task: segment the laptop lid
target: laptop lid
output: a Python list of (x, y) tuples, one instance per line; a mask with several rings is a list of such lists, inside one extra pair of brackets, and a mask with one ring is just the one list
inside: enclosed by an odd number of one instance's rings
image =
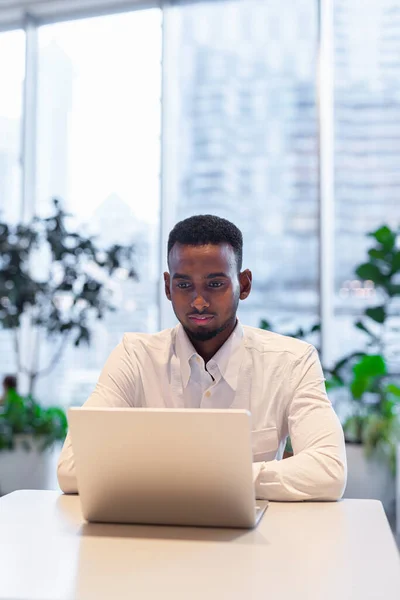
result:
[(86, 407), (68, 409), (68, 419), (76, 467), (78, 488), (84, 516), (88, 521), (230, 527), (251, 527), (255, 525), (255, 495), (253, 487), (250, 412), (242, 410), (103, 408)]

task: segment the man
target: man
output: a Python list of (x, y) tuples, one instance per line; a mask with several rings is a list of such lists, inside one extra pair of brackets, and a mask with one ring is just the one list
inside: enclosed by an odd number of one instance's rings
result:
[[(227, 220), (211, 215), (193, 216), (179, 223), (171, 231), (168, 242), (168, 272), (164, 273), (165, 289), (179, 323), (176, 327), (156, 334), (125, 334), (123, 340), (111, 354), (100, 376), (97, 386), (86, 404), (90, 406), (126, 407), (233, 408), (249, 409), (252, 416), (253, 473), (257, 497), (275, 501), (322, 500), (338, 500), (342, 495), (346, 480), (346, 463), (343, 432), (326, 394), (323, 374), (316, 350), (306, 342), (239, 324), (236, 316), (239, 300), (245, 300), (251, 292), (252, 274), (248, 269), (242, 271), (242, 235), (238, 228)], [(58, 475), (60, 487), (67, 493), (77, 492), (73, 451), (68, 437), (59, 460)], [(288, 434), (291, 438), (294, 456), (280, 461)]]

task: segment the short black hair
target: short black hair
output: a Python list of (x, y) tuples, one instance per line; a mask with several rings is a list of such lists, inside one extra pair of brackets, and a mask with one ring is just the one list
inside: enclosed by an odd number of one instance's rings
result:
[(213, 215), (207, 214), (205, 215), (196, 215), (183, 220), (177, 223), (170, 233), (168, 240), (168, 257), (173, 246), (176, 243), (187, 245), (197, 246), (209, 244), (215, 245), (224, 244), (228, 244), (233, 248), (236, 258), (238, 273), (242, 267), (243, 243), (243, 237), (241, 232), (236, 225), (226, 219)]

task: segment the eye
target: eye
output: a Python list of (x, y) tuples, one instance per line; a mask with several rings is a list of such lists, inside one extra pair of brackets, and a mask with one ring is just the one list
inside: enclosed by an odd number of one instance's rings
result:
[(210, 282), (209, 286), (213, 288), (218, 288), (224, 285), (224, 283), (223, 282), (213, 281), (211, 282)]
[(177, 284), (177, 287), (180, 289), (187, 289), (189, 288), (191, 284), (188, 282), (181, 282)]

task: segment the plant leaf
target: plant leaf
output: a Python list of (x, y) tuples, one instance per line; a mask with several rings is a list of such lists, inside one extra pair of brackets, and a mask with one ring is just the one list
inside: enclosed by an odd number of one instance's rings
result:
[(368, 388), (368, 379), (363, 377), (360, 377), (355, 379), (351, 382), (350, 387), (351, 393), (354, 399), (359, 400), (367, 390)]
[(384, 359), (381, 355), (377, 354), (378, 355), (365, 355), (353, 368), (353, 372), (358, 376), (381, 376), (387, 373), (386, 363)]
[(400, 387), (399, 387), (394, 384), (388, 384), (386, 388), (386, 391), (391, 394), (392, 394), (397, 397), (400, 398)]
[(350, 389), (353, 397), (356, 400), (360, 400), (366, 391), (376, 391), (376, 384), (382, 376), (387, 373), (386, 364), (384, 358), (380, 355), (365, 355), (360, 361), (353, 366), (354, 377), (350, 385)]
[(392, 273), (393, 274), (394, 274), (400, 271), (400, 251), (398, 251), (394, 253), (391, 261)]
[(380, 260), (385, 260), (387, 257), (387, 253), (382, 250), (378, 250), (375, 248), (373, 248), (369, 250), (368, 251), (369, 256), (373, 259)]
[(389, 295), (389, 296), (393, 297), (397, 295), (400, 295), (400, 284), (396, 284), (388, 283), (385, 287), (386, 290)]
[(369, 308), (365, 310), (365, 314), (370, 318), (376, 322), (381, 324), (385, 322), (386, 316), (385, 306), (379, 306), (375, 307)]
[(395, 245), (396, 241), (396, 233), (392, 231), (387, 225), (381, 227), (374, 232), (369, 233), (368, 235), (374, 237), (377, 241), (379, 243), (383, 246), (385, 250), (389, 251), (393, 249)]
[(325, 385), (327, 392), (331, 390), (341, 388), (344, 386), (344, 382), (338, 377), (334, 375), (330, 378), (326, 378), (325, 383)]
[(355, 323), (355, 327), (359, 329), (365, 333), (367, 333), (370, 337), (375, 338), (376, 336), (361, 322), (363, 321), (358, 321)]
[(381, 283), (386, 277), (384, 273), (383, 274), (376, 264), (369, 262), (370, 263), (365, 263), (359, 266), (355, 271), (355, 272), (361, 279), (366, 280), (370, 280), (377, 284)]

